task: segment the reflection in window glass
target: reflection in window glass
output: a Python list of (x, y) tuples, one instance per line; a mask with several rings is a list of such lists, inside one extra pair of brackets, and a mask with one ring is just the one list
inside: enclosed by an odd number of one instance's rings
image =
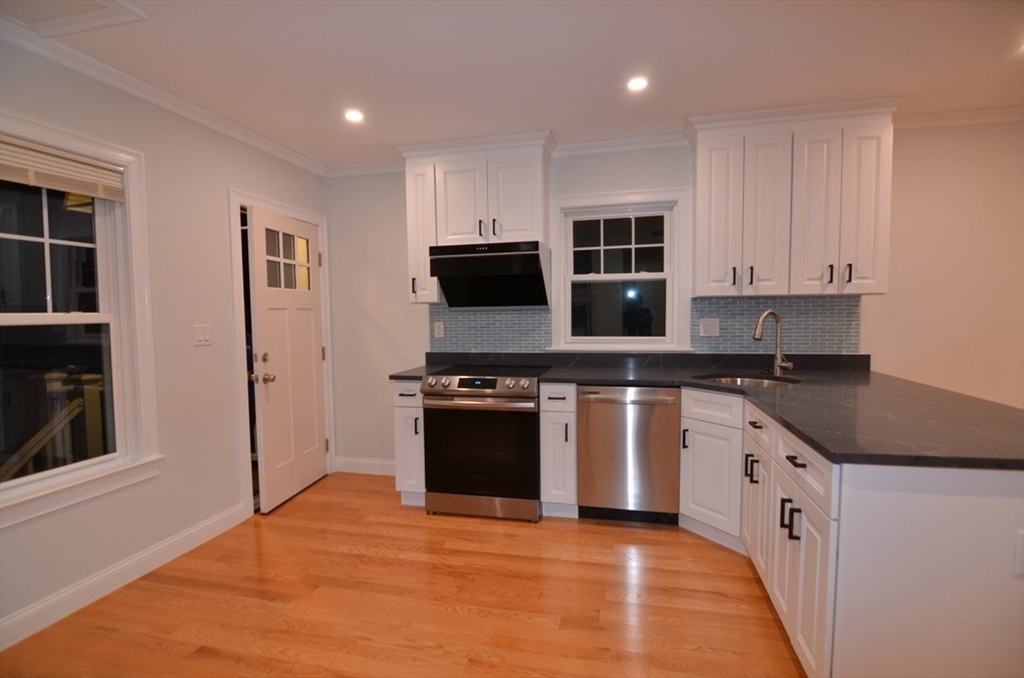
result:
[(47, 215), (49, 230), (50, 239), (87, 243), (95, 243), (95, 235), (93, 201), (91, 197), (51, 190), (47, 192)]
[(296, 264), (286, 263), (284, 265), (284, 282), (283, 287), (286, 289), (296, 289)]
[(272, 260), (267, 260), (267, 287), (272, 288), (281, 288), (281, 276), (280, 263)]
[(296, 237), (295, 240), (296, 251), (294, 259), (300, 263), (310, 263), (309, 254), (309, 243), (308, 239), (300, 237)]
[(278, 231), (267, 229), (265, 232), (267, 256), (274, 257), (280, 257), (280, 247), (279, 242), (280, 234)]
[(632, 218), (614, 218), (604, 220), (604, 246), (619, 246), (632, 244)]
[(572, 282), (571, 287), (571, 311), (572, 337), (612, 337), (645, 336), (664, 337), (666, 332), (666, 280), (647, 280), (642, 281), (592, 282)]
[(298, 266), (298, 290), (308, 291), (311, 290), (311, 281), (310, 268), (307, 266)]
[(91, 248), (63, 245), (50, 245), (50, 259), (52, 290), (52, 312), (97, 312), (95, 249)]
[(632, 273), (632, 249), (619, 248), (617, 249), (606, 249), (604, 252), (604, 273)]
[(282, 233), (282, 240), (283, 244), (282, 253), (282, 258), (287, 260), (294, 261), (295, 259), (295, 236), (287, 233)]
[(109, 325), (69, 325), (23, 326), (5, 326), (0, 334), (0, 390), (4, 395), (0, 433), (0, 481), (5, 481), (115, 452), (114, 422)]
[(573, 246), (577, 248), (586, 247), (598, 247), (601, 245), (600, 234), (600, 220), (579, 220), (573, 222)]
[(664, 271), (664, 247), (637, 247), (635, 250), (635, 264), (636, 272), (647, 272), (651, 273)]
[(644, 216), (635, 218), (635, 242), (638, 245), (651, 244), (661, 244), (665, 242), (664, 237), (664, 215), (657, 215), (655, 216)]
[(577, 275), (583, 275), (601, 272), (601, 254), (600, 250), (583, 250), (573, 252), (574, 263), (573, 266), (573, 273)]

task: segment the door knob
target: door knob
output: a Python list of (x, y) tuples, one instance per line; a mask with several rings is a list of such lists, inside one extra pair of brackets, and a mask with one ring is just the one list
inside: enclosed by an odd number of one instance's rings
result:
[(264, 373), (262, 380), (264, 384), (271, 383), (276, 381), (276, 375), (267, 373)]
[(261, 378), (257, 375), (249, 372), (248, 377), (249, 381), (253, 383), (259, 383), (260, 379)]

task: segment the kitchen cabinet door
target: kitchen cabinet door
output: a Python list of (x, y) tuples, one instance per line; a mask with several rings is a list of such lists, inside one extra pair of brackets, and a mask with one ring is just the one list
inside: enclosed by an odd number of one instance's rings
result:
[(576, 505), (577, 501), (576, 419), (576, 412), (553, 411), (542, 411), (540, 415), (541, 437), (541, 502)]
[(843, 135), (843, 155), (841, 217), (839, 292), (849, 294), (880, 293), (887, 291), (890, 228), (892, 165), (892, 125), (883, 123), (844, 126)]
[(435, 183), (433, 162), (408, 163), (406, 169), (407, 244), (408, 254), (410, 302), (435, 303), (439, 301), (437, 280), (429, 274), (429, 247), (436, 244)]
[(836, 522), (831, 520), (816, 506), (799, 492), (796, 502), (802, 512), (793, 518), (796, 532), (799, 536), (798, 557), (797, 600), (790, 640), (809, 678), (830, 675), (834, 611), (836, 548), (837, 533)]
[(744, 139), (742, 134), (712, 135), (699, 138), (695, 150), (695, 227), (694, 296), (732, 296), (741, 294), (739, 268), (742, 264), (743, 219)]
[(437, 245), (473, 244), (489, 241), (491, 231), (486, 221), (488, 217), (487, 163), (485, 158), (470, 158), (435, 163), (436, 185), (436, 211)]
[(799, 591), (799, 569), (800, 547), (799, 541), (791, 537), (789, 528), (793, 505), (798, 490), (793, 480), (776, 465), (773, 469), (769, 504), (771, 519), (769, 536), (770, 552), (769, 579), (766, 583), (766, 588), (789, 638), (793, 638)]
[(394, 407), (395, 473), (396, 489), (401, 492), (424, 493), (425, 489), (423, 416), (423, 407)]
[(780, 295), (789, 293), (791, 197), (792, 136), (791, 132), (747, 134), (744, 139), (742, 264), (740, 286), (742, 295)]
[(542, 241), (546, 240), (544, 231), (547, 188), (546, 166), (541, 153), (494, 157), (487, 160), (488, 213), (487, 225), (490, 229), (490, 239), (502, 241)]
[(834, 294), (839, 289), (840, 261), (840, 218), (842, 175), (842, 148), (843, 130), (840, 125), (810, 129), (799, 129), (794, 134), (792, 221), (792, 249), (790, 275), (790, 294)]
[(741, 539), (763, 582), (769, 580), (770, 551), (769, 530), (771, 522), (769, 500), (771, 489), (771, 477), (772, 465), (770, 456), (757, 445), (750, 435), (744, 437), (743, 475), (741, 497)]
[(742, 430), (683, 417), (682, 422), (682, 443), (680, 473), (680, 513), (686, 516), (736, 537), (740, 537), (740, 524), (742, 465)]

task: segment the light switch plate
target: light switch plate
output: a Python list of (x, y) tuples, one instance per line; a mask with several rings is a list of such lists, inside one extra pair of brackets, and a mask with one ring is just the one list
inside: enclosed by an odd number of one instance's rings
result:
[(211, 324), (195, 324), (193, 328), (194, 346), (198, 347), (205, 346), (212, 346)]
[(715, 337), (720, 336), (720, 318), (701, 318), (699, 321), (699, 336), (704, 337)]

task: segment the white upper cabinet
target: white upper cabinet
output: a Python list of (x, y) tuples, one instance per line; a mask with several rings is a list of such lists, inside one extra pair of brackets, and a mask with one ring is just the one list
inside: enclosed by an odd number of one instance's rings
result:
[(699, 138), (696, 147), (696, 254), (694, 295), (699, 296), (774, 295), (787, 293), (789, 284), (790, 206), (792, 159), (792, 133), (785, 131), (744, 134), (709, 135)]
[(792, 259), (789, 291), (794, 294), (860, 294), (885, 292), (887, 287), (891, 196), (892, 128), (889, 118), (842, 125), (796, 130), (794, 137)]
[(544, 132), (481, 140), (405, 147), (399, 149), (406, 158), (406, 187), (410, 300), (416, 302), (435, 302), (439, 300), (437, 281), (429, 276), (429, 247), (433, 245), (459, 245), (506, 241), (547, 241), (548, 168), (552, 143), (551, 134)]
[(900, 100), (888, 99), (691, 118), (686, 128), (694, 150), (695, 220), (694, 296), (858, 294), (885, 292), (887, 283), (892, 151), (892, 113)]

